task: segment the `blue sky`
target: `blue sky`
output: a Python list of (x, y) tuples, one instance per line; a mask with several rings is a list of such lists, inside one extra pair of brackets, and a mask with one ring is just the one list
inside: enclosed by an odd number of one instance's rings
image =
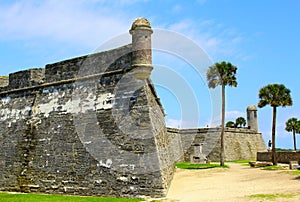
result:
[[(238, 88), (227, 88), (227, 120), (233, 120), (240, 116), (245, 116), (246, 107), (251, 104), (258, 104), (258, 92), (261, 87), (271, 83), (282, 83), (291, 90), (294, 103), (292, 107), (278, 109), (277, 136), (277, 147), (292, 148), (292, 135), (284, 130), (286, 120), (292, 117), (300, 117), (300, 103), (298, 82), (299, 74), (298, 60), (300, 56), (300, 25), (300, 1), (296, 0), (244, 0), (195, 0), (185, 1), (163, 0), (152, 1), (148, 0), (79, 0), (75, 1), (67, 0), (2, 0), (0, 6), (0, 75), (7, 75), (12, 72), (35, 67), (43, 67), (47, 64), (82, 55), (91, 53), (102, 45), (121, 35), (129, 36), (128, 31), (134, 19), (138, 17), (146, 17), (151, 23), (154, 30), (166, 30), (171, 32), (179, 38), (190, 40), (190, 44), (195, 44), (203, 50), (207, 57), (201, 55), (198, 60), (203, 59), (202, 65), (225, 60), (231, 62), (238, 67)], [(164, 51), (155, 50), (153, 62), (156, 68), (152, 76), (153, 82), (156, 84), (167, 114), (166, 120), (169, 125), (177, 127), (201, 127), (215, 123), (218, 119), (210, 114), (214, 105), (210, 102), (218, 102), (217, 98), (211, 98), (220, 91), (212, 91), (207, 89), (205, 78), (198, 71), (199, 67), (195, 67), (185, 54), (189, 49), (185, 47), (185, 51), (175, 54), (170, 54), (172, 50), (183, 46), (175, 43), (164, 46)], [(268, 106), (258, 111), (259, 119), (259, 129), (263, 134), (265, 141), (271, 138), (272, 109)], [(176, 78), (174, 82), (171, 77), (172, 71)], [(300, 134), (297, 142), (300, 149)]]

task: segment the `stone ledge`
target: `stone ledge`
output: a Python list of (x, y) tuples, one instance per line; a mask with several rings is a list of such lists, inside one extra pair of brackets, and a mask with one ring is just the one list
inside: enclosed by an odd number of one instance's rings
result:
[(122, 69), (120, 70), (118, 70), (107, 72), (91, 75), (78, 78), (74, 78), (66, 80), (64, 80), (56, 82), (42, 84), (40, 85), (27, 87), (15, 89), (11, 89), (4, 91), (0, 92), (0, 96), (12, 93), (20, 92), (30, 90), (38, 89), (51, 86), (55, 86), (64, 84), (73, 83), (77, 81), (86, 80), (96, 77), (105, 75), (105, 76), (113, 74), (119, 74), (124, 72), (124, 70)]

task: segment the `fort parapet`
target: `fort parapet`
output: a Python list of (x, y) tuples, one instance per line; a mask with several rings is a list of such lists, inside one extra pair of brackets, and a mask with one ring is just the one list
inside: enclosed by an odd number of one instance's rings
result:
[(4, 93), (18, 90), (18, 89), (22, 90), (32, 88), (38, 88), (46, 86), (59, 84), (63, 83), (74, 82), (78, 79), (84, 79), (88, 77), (92, 77), (107, 74), (113, 74), (118, 72), (125, 73), (132, 70), (131, 65), (132, 45), (131, 44), (115, 49), (111, 50), (79, 57), (51, 64), (47, 64), (44, 68), (35, 68), (21, 71), (14, 73), (9, 74), (9, 77), (4, 76), (0, 77), (0, 93), (4, 94)]

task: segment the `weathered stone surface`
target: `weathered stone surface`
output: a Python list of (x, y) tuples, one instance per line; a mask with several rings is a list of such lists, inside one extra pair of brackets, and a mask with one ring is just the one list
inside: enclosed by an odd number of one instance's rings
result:
[(296, 170), (297, 170), (297, 169), (299, 165), (298, 161), (290, 161), (289, 164), (289, 169)]
[[(172, 129), (168, 128), (168, 134), (179, 134), (181, 139), (181, 148), (183, 148), (184, 158), (183, 156), (184, 161), (190, 161), (191, 155), (193, 155), (195, 150), (195, 146), (202, 145), (202, 152), (209, 160), (214, 161), (219, 161), (220, 157), (220, 135), (221, 131), (220, 128), (209, 128), (187, 129)], [(267, 151), (261, 134), (249, 129), (243, 128), (238, 128), (234, 129), (230, 128), (226, 128), (225, 133), (225, 159), (228, 160), (256, 159), (256, 155), (258, 151)]]
[[(2, 145), (1, 149), (0, 160), (2, 171), (0, 175), (0, 186), (2, 190), (13, 191), (57, 193), (93, 195), (135, 196), (139, 195), (158, 196), (165, 195), (173, 173), (173, 162), (168, 155), (169, 141), (166, 131), (163, 112), (161, 106), (157, 101), (152, 84), (144, 82), (132, 94), (128, 94), (129, 90), (136, 86), (133, 77), (118, 89), (115, 85), (122, 77), (124, 73), (120, 72), (110, 75), (97, 76), (82, 82), (69, 82), (47, 86), (40, 86), (27, 90), (1, 95), (0, 129)], [(122, 128), (122, 122), (127, 118), (134, 128)]]
[(257, 113), (257, 109), (255, 105), (251, 105), (249, 106), (248, 106), (246, 111), (247, 115), (247, 122), (248, 128), (254, 130), (256, 132), (258, 132), (258, 122)]
[[(296, 151), (285, 151), (279, 152), (281, 151), (276, 151), (277, 161), (280, 163), (285, 163), (289, 164), (290, 161), (297, 161), (300, 165), (300, 151), (294, 152)], [(272, 152), (258, 152), (257, 155), (257, 160), (260, 161), (272, 161)]]
[[(0, 190), (7, 191), (54, 193), (60, 194), (125, 196), (134, 197), (144, 195), (154, 197), (161, 197), (166, 195), (174, 170), (175, 150), (178, 143), (177, 136), (168, 136), (164, 120), (164, 113), (150, 78), (136, 79), (133, 72), (138, 66), (132, 66), (132, 44), (108, 51), (80, 57), (52, 64), (46, 65), (45, 69), (32, 69), (10, 74), (9, 79), (9, 86), (0, 88), (0, 184)], [(138, 54), (151, 61), (151, 54), (147, 56), (149, 52), (141, 50)], [(145, 43), (152, 43), (148, 39)]]
[(272, 162), (249, 162), (249, 165), (252, 167), (261, 167), (272, 166), (273, 165)]
[(8, 77), (6, 76), (0, 76), (0, 90), (2, 86), (3, 87), (8, 86), (9, 82)]
[[(46, 65), (45, 70), (45, 79), (46, 83), (58, 82), (64, 80), (75, 79), (87, 76), (100, 74), (107, 73), (111, 72), (112, 75), (117, 70), (128, 71), (131, 67), (132, 44), (111, 50), (79, 57), (59, 62), (51, 64)], [(104, 79), (103, 82), (107, 82), (111, 80), (107, 76), (107, 79)]]
[(45, 76), (45, 69), (43, 68), (36, 68), (32, 69), (26, 70), (10, 74), (9, 77), (9, 89), (15, 89), (27, 87), (35, 86), (40, 84), (44, 82), (43, 81)]

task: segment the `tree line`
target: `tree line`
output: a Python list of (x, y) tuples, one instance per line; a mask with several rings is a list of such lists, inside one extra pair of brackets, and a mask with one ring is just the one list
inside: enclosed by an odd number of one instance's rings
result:
[(231, 121), (229, 121), (226, 123), (226, 127), (233, 128), (241, 128), (246, 126), (246, 121), (244, 117), (240, 117), (236, 118), (235, 122)]
[[(221, 137), (220, 144), (221, 142), (220, 157), (220, 165), (224, 167), (225, 151), (224, 139), (225, 117), (225, 86), (237, 87), (237, 78), (236, 80), (237, 67), (229, 62), (223, 61), (219, 63), (216, 63), (208, 68), (206, 75), (209, 88), (215, 88), (221, 86), (222, 99), (221, 128)], [(272, 107), (273, 112), (272, 127), (272, 159), (273, 165), (277, 165), (277, 160), (275, 150), (276, 118), (277, 120), (277, 108), (280, 107), (292, 106), (293, 103), (290, 92), (292, 92), (282, 84), (268, 84), (260, 89), (258, 95), (259, 100), (258, 105), (259, 109), (269, 105)], [(296, 150), (296, 139), (295, 134), (300, 132), (300, 121), (295, 117), (289, 119), (286, 123), (286, 130), (293, 133), (294, 146), (294, 150)], [(232, 122), (227, 122), (228, 126), (234, 124), (237, 126), (237, 124), (241, 125), (240, 123), (241, 119), (236, 121), (236, 123)], [(246, 126), (246, 120), (245, 123)]]

